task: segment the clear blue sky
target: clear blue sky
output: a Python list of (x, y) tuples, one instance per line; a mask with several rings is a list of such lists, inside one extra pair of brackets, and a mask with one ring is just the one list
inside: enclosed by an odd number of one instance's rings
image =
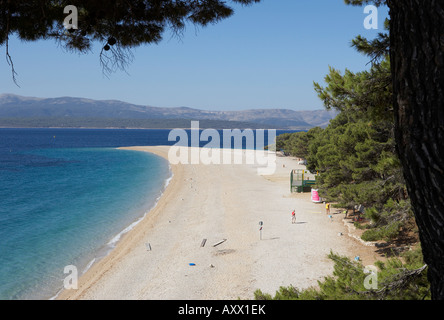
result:
[[(185, 106), (208, 110), (241, 110), (255, 108), (284, 108), (298, 110), (322, 109), (323, 105), (313, 90), (313, 81), (322, 83), (329, 66), (342, 70), (347, 68), (353, 71), (368, 69), (368, 58), (361, 55), (349, 46), (351, 41), (358, 33), (372, 39), (382, 30), (384, 19), (387, 15), (387, 9), (379, 8), (379, 30), (366, 30), (362, 24), (366, 16), (362, 7), (346, 6), (342, 0), (262, 0), (261, 3), (246, 7), (236, 6), (234, 15), (218, 24), (198, 29), (189, 25), (180, 40), (167, 31), (161, 44), (143, 46), (133, 50), (134, 60), (125, 72), (117, 71), (108, 78), (103, 75), (99, 60), (100, 44), (94, 47), (93, 52), (83, 55), (67, 52), (51, 40), (32, 43), (23, 43), (13, 38), (10, 42), (10, 51), (18, 76), (19, 89), (12, 81), (10, 69), (5, 59), (0, 59), (0, 93), (12, 93), (25, 96), (48, 97), (75, 96), (96, 99), (116, 99), (136, 104), (163, 107)], [(4, 56), (5, 48), (1, 46), (0, 54)]]

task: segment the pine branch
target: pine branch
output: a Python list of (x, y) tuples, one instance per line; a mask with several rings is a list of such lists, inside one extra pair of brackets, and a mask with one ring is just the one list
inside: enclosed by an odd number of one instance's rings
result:
[(381, 300), (385, 298), (388, 293), (394, 290), (401, 290), (408, 286), (415, 279), (421, 275), (427, 267), (427, 264), (425, 264), (420, 268), (412, 270), (408, 270), (397, 274), (392, 277), (393, 280), (389, 282), (382, 288), (378, 290), (357, 291), (353, 290), (354, 293), (361, 295), (368, 295), (376, 297)]
[[(16, 87), (20, 87), (17, 82), (16, 76), (17, 74), (15, 70), (13, 61), (11, 56), (9, 52), (9, 41), (10, 21), (10, 13), (8, 10), (8, 14), (6, 18), (6, 35), (5, 46), (6, 56), (6, 60), (8, 64), (11, 68), (13, 82), (18, 86)], [(11, 1), (8, 1), (8, 6), (10, 2)]]

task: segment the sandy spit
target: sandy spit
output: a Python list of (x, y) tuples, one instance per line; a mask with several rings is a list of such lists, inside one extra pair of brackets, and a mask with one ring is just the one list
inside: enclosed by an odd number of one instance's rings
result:
[[(173, 177), (158, 203), (136, 227), (125, 235), (109, 255), (95, 263), (79, 280), (78, 290), (64, 290), (57, 299), (146, 299), (163, 300), (178, 299), (209, 300), (252, 299), (256, 288), (272, 294), (282, 286), (292, 285), (301, 289), (315, 285), (333, 271), (333, 262), (326, 257), (331, 251), (353, 258), (359, 255), (365, 266), (371, 264), (378, 258), (374, 248), (363, 245), (347, 235), (348, 231), (342, 220), (343, 214), (333, 214), (333, 220), (328, 217), (322, 204), (312, 203), (310, 193), (298, 194), (290, 193), (290, 169), (305, 168), (298, 164), (296, 159), (288, 157), (276, 157), (276, 172), (272, 175), (258, 175), (257, 166), (250, 164), (172, 164)], [(129, 149), (150, 152), (168, 159), (169, 146), (132, 147)], [(296, 224), (291, 224), (291, 211), (296, 210)], [(261, 235), (259, 221), (263, 222)]]

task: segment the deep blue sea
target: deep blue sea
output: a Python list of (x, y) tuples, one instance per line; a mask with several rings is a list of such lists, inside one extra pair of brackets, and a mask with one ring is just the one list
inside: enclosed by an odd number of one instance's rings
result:
[[(74, 129), (0, 129), (0, 299), (50, 299), (63, 287), (63, 279), (68, 275), (64, 273), (65, 266), (76, 265), (80, 276), (91, 264), (107, 254), (115, 245), (121, 235), (127, 231), (154, 207), (171, 177), (171, 173), (167, 160), (149, 153), (116, 149), (125, 146), (174, 145), (176, 141), (168, 141), (169, 130)], [(279, 134), (292, 131), (278, 131)]]

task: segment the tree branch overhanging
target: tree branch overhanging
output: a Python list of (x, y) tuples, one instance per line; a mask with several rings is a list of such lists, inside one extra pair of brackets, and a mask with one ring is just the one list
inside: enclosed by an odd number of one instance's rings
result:
[[(234, 4), (248, 5), (260, 2), (260, 0), (151, 0), (123, 0), (112, 2), (101, 0), (24, 1), (0, 1), (0, 45), (5, 45), (7, 62), (12, 68), (13, 80), (17, 84), (14, 66), (8, 45), (9, 36), (14, 33), (20, 40), (32, 41), (53, 39), (70, 51), (82, 53), (90, 52), (93, 43), (105, 43), (100, 53), (100, 60), (105, 74), (125, 69), (132, 60), (133, 56), (128, 52), (132, 48), (146, 44), (154, 44), (161, 41), (165, 31), (169, 30), (178, 37), (188, 23), (198, 26), (205, 26), (216, 23), (231, 16), (234, 12), (229, 3)], [(67, 29), (63, 22), (67, 16), (63, 9), (71, 4), (77, 8), (78, 29)], [(110, 50), (108, 40), (112, 38), (118, 43)], [(107, 55), (105, 51), (111, 51)]]
[(390, 280), (386, 282), (386, 285), (382, 288), (378, 290), (356, 291), (353, 292), (357, 294), (371, 296), (381, 300), (384, 300), (388, 293), (394, 290), (400, 290), (404, 289), (413, 282), (414, 279), (422, 275), (422, 274), (427, 268), (427, 264), (424, 264), (423, 266), (417, 269), (411, 270), (406, 270), (393, 276)]

